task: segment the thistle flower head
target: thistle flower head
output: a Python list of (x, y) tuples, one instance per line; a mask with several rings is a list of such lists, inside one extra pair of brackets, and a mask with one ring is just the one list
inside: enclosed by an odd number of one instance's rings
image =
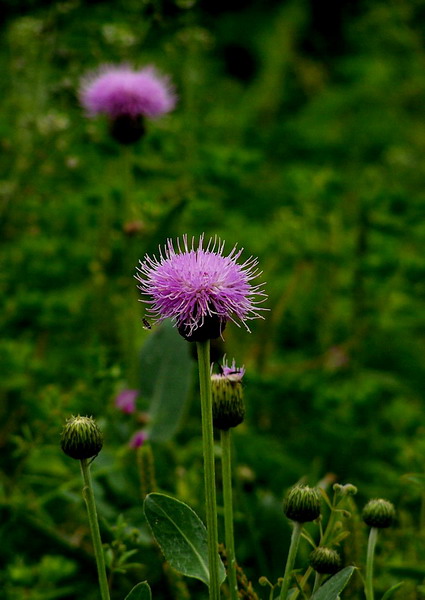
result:
[(241, 381), (245, 373), (245, 369), (236, 367), (234, 359), (230, 368), (225, 361), (221, 368), (223, 373), (219, 374), (212, 374), (211, 379), (213, 410), (213, 422), (215, 427), (222, 430), (226, 430), (237, 426), (243, 421), (245, 413), (245, 409), (243, 401), (243, 391)]
[(135, 412), (136, 408), (136, 399), (139, 393), (138, 390), (130, 389), (124, 389), (119, 393), (115, 399), (115, 406), (124, 413), (131, 414)]
[(85, 76), (82, 80), (79, 92), (80, 102), (87, 112), (88, 116), (94, 116), (100, 113), (106, 114), (114, 119), (124, 115), (134, 118), (141, 116), (149, 118), (158, 117), (172, 110), (176, 102), (176, 97), (169, 82), (168, 78), (159, 74), (154, 67), (149, 66), (139, 70), (135, 70), (126, 65), (103, 65), (97, 70)]
[(64, 453), (73, 458), (78, 460), (87, 459), (96, 456), (102, 448), (103, 444), (103, 437), (95, 421), (92, 417), (82, 416), (78, 415), (67, 420), (61, 435), (61, 447)]
[(288, 519), (301, 523), (313, 521), (319, 517), (321, 510), (321, 505), (320, 494), (318, 489), (302, 485), (295, 485), (289, 492), (284, 502), (284, 512)]
[(395, 509), (392, 503), (384, 499), (372, 499), (365, 506), (362, 513), (362, 517), (364, 522), (371, 527), (380, 528), (387, 528), (393, 523), (395, 516)]
[(309, 562), (312, 568), (319, 574), (333, 574), (340, 570), (342, 561), (340, 555), (336, 550), (323, 546), (314, 549), (309, 556)]
[(242, 249), (233, 248), (227, 256), (224, 255), (224, 242), (216, 238), (210, 239), (205, 246), (203, 234), (196, 247), (194, 237), (190, 243), (185, 235), (182, 241), (177, 240), (177, 252), (172, 241), (168, 240), (165, 250), (159, 252), (159, 258), (146, 256), (137, 269), (136, 278), (139, 282), (138, 288), (148, 299), (143, 301), (149, 305), (148, 313), (159, 322), (169, 317), (175, 322), (181, 334), (190, 341), (200, 341), (219, 337), (228, 321), (242, 322), (249, 331), (247, 320), (261, 317), (257, 305), (266, 299), (266, 295), (262, 289), (262, 285), (252, 285), (251, 281), (260, 274), (257, 268), (257, 260), (251, 257), (241, 264), (237, 262), (242, 253)]

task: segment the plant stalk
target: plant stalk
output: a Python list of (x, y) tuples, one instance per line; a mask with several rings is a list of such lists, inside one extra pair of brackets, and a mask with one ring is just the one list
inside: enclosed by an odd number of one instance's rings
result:
[(315, 575), (315, 579), (313, 588), (312, 593), (312, 597), (319, 588), (321, 583), (322, 577), (322, 576), (320, 573), (316, 572)]
[(80, 461), (81, 466), (81, 470), (84, 482), (84, 487), (82, 491), (87, 509), (95, 556), (97, 567), (100, 591), (102, 600), (110, 600), (109, 588), (106, 573), (104, 556), (99, 527), (96, 507), (89, 464), (86, 458)]
[(210, 340), (202, 342), (197, 342), (197, 347), (199, 370), (202, 423), (203, 452), (204, 456), (204, 471), (205, 493), (209, 570), (209, 600), (219, 600), (220, 596), (218, 543), (215, 474), (212, 404), (210, 369)]
[(368, 542), (366, 565), (365, 588), (365, 592), (366, 600), (374, 600), (373, 577), (373, 570), (374, 556), (378, 533), (378, 528), (374, 527), (371, 527)]
[(303, 524), (298, 522), (293, 522), (293, 528), (290, 545), (285, 571), (284, 577), (279, 597), (279, 600), (287, 600), (290, 582), (292, 577), (292, 573), (299, 544)]
[(238, 600), (238, 592), (236, 568), (235, 546), (234, 541), (233, 512), (232, 485), (231, 462), (231, 429), (227, 430), (221, 430), (222, 466), (223, 494), (224, 512), (225, 538), (226, 551), (228, 566), (228, 580), (231, 600)]

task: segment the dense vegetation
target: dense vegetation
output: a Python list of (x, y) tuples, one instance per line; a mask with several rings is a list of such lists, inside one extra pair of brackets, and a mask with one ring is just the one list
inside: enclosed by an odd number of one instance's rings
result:
[[(230, 2), (223, 5), (203, 0), (96, 2), (17, 3), (8, 0), (0, 44), (2, 112), (0, 142), (3, 152), (0, 179), (1, 274), (0, 403), (0, 528), (0, 584), (5, 600), (92, 599), (99, 597), (77, 463), (60, 453), (59, 435), (66, 418), (76, 413), (94, 415), (105, 434), (105, 447), (93, 467), (103, 535), (114, 568), (124, 548), (136, 550), (125, 573), (114, 572), (113, 600), (123, 598), (133, 584), (147, 577), (157, 598), (169, 598), (174, 576), (164, 579), (160, 555), (153, 546), (142, 513), (135, 451), (127, 446), (130, 436), (150, 418), (157, 487), (185, 501), (202, 514), (201, 450), (196, 374), (187, 344), (165, 329), (167, 352), (158, 351), (159, 328), (144, 329), (134, 274), (137, 261), (171, 236), (192, 235), (221, 236), (228, 250), (236, 243), (258, 257), (269, 297), (264, 321), (253, 322), (251, 334), (230, 324), (216, 351), (245, 364), (247, 419), (234, 435), (236, 457), (236, 541), (238, 556), (255, 586), (260, 574), (274, 580), (281, 575), (290, 531), (280, 506), (285, 490), (301, 478), (313, 485), (324, 478), (358, 486), (358, 509), (371, 497), (386, 497), (397, 506), (397, 525), (383, 535), (377, 560), (378, 593), (402, 579), (407, 583), (393, 597), (408, 600), (423, 598), (425, 526), (424, 490), (425, 268), (425, 175), (422, 164), (425, 147), (425, 5), (419, 0), (326, 3), (328, 19), (313, 0)], [(180, 98), (175, 112), (149, 125), (146, 138), (125, 149), (111, 139), (105, 119), (87, 120), (76, 97), (81, 76), (100, 63), (155, 64), (171, 77)], [(172, 409), (150, 405), (150, 393), (163, 370), (176, 378), (167, 389)], [(113, 403), (121, 388), (140, 389), (137, 417), (123, 415)], [(350, 538), (341, 547), (347, 563), (364, 564), (362, 540)], [(361, 583), (354, 577), (343, 598), (362, 598)], [(187, 582), (193, 598), (203, 597), (202, 584)]]

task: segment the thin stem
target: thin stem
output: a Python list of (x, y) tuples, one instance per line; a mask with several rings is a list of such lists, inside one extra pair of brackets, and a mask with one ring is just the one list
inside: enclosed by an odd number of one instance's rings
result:
[(305, 587), (313, 571), (312, 567), (308, 567), (308, 568), (304, 575), (301, 579), (299, 583), (299, 589), (294, 590), (294, 591), (291, 597), (291, 600), (297, 600), (298, 596), (299, 596), (300, 590), (304, 590)]
[(315, 579), (313, 588), (312, 592), (312, 596), (319, 588), (321, 583), (322, 577), (320, 573), (316, 572), (315, 575)]
[(373, 577), (373, 568), (374, 556), (378, 533), (378, 528), (372, 527), (370, 531), (368, 543), (366, 565), (365, 590), (366, 600), (374, 600)]
[(287, 600), (288, 592), (291, 579), (296, 556), (301, 535), (302, 527), (302, 523), (294, 522), (289, 551), (285, 570), (284, 579), (282, 584), (281, 591), (279, 596), (279, 600)]
[(84, 482), (83, 495), (86, 505), (94, 549), (97, 567), (100, 591), (102, 600), (110, 600), (108, 583), (106, 573), (104, 557), (97, 515), (89, 464), (85, 458), (80, 461), (82, 474)]
[(208, 340), (203, 342), (197, 342), (197, 346), (199, 369), (200, 389), (202, 420), (202, 429), (203, 447), (206, 514), (209, 567), (209, 600), (219, 600), (220, 596), (218, 544), (215, 475), (214, 450), (211, 383), (210, 374), (210, 342)]
[(231, 600), (238, 600), (238, 591), (236, 569), (236, 563), (234, 539), (233, 516), (232, 484), (231, 465), (231, 430), (221, 430), (222, 466), (223, 494), (225, 534), (225, 541), (228, 566), (228, 578)]

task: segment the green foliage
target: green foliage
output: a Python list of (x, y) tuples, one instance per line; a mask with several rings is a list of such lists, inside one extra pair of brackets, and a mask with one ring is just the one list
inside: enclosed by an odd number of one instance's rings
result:
[(399, 582), (391, 587), (390, 589), (386, 591), (381, 600), (389, 600), (395, 593), (403, 584), (403, 582)]
[[(187, 576), (199, 579), (209, 586), (209, 574), (207, 536), (205, 527), (194, 511), (188, 506), (179, 500), (162, 494), (152, 493), (147, 496), (144, 502), (144, 512), (154, 536), (170, 565), (178, 571)], [(226, 575), (222, 564), (220, 561), (220, 584), (224, 581)]]
[(142, 348), (140, 359), (141, 386), (144, 391), (144, 397), (149, 403), (150, 426), (149, 431), (149, 439), (154, 442), (166, 442), (175, 434), (182, 422), (182, 418), (185, 413), (192, 376), (192, 362), (189, 355), (188, 344), (177, 333), (171, 322), (167, 321), (162, 324), (146, 341)]
[(355, 569), (356, 568), (351, 566), (343, 569), (333, 576), (313, 595), (312, 600), (337, 600), (337, 599), (348, 583)]
[(151, 591), (149, 586), (147, 582), (141, 582), (134, 587), (125, 599), (126, 600), (151, 600), (152, 598)]

